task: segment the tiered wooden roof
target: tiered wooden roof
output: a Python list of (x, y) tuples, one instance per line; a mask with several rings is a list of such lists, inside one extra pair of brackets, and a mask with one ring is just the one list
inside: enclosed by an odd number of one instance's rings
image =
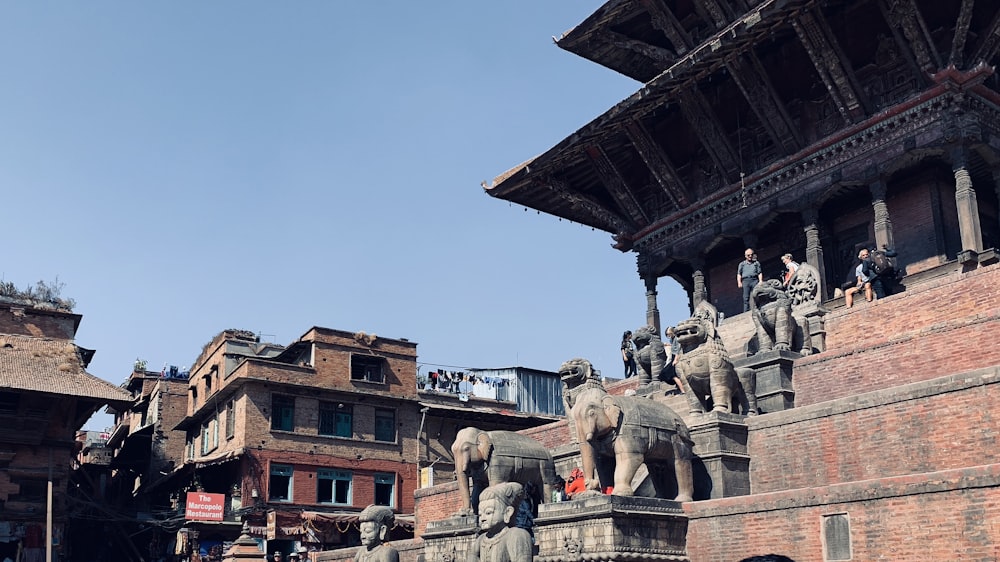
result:
[(810, 208), (836, 214), (836, 203), (874, 180), (926, 158), (938, 158), (949, 170), (955, 146), (969, 148), (968, 164), (974, 176), (999, 161), (1000, 83), (993, 70), (1000, 50), (1000, 3), (963, 0), (611, 0), (557, 41), (558, 46), (640, 81), (642, 88), (544, 153), (499, 176), (486, 190), (490, 195), (612, 233), (618, 249), (639, 253), (640, 274), (677, 274), (672, 268), (778, 219), (784, 213), (799, 213)]

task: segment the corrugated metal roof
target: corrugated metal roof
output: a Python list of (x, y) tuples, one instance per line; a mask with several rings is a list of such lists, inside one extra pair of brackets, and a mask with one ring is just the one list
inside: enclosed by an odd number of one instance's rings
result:
[(75, 345), (71, 340), (33, 337), (5, 334), (0, 334), (0, 390), (10, 389), (90, 398), (114, 402), (131, 402), (131, 395), (123, 389), (86, 372), (83, 367)]

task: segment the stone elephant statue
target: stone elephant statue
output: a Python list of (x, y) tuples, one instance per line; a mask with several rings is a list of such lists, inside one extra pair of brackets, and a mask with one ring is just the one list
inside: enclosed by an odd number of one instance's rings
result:
[(535, 506), (551, 498), (552, 487), (557, 479), (554, 464), (549, 450), (536, 440), (514, 432), (498, 430), (486, 431), (473, 427), (466, 427), (459, 431), (451, 448), (454, 460), (459, 492), (463, 503), (458, 514), (478, 513), (479, 494), (487, 487), (506, 482), (520, 483)]
[[(609, 395), (603, 387), (591, 383), (577, 396), (570, 415), (577, 430), (587, 490), (599, 490), (613, 484), (613, 495), (634, 496), (632, 482), (641, 464), (646, 464), (657, 497), (668, 498), (674, 495), (676, 501), (689, 501), (693, 499), (692, 442), (688, 428), (680, 416), (664, 404), (645, 397)], [(590, 380), (584, 375), (573, 375), (591, 369), (589, 362), (580, 358), (563, 364), (560, 373), (564, 381), (575, 377), (581, 380)]]
[(697, 305), (692, 317), (679, 323), (675, 328), (675, 335), (683, 350), (676, 365), (676, 372), (690, 391), (686, 393), (691, 413), (703, 413), (708, 411), (741, 413), (747, 415), (757, 415), (756, 382), (755, 370), (747, 368), (735, 368), (716, 329), (717, 313), (715, 307), (705, 300)]

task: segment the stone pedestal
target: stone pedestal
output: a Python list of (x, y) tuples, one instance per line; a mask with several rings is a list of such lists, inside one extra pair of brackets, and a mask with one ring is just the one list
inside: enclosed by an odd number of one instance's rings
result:
[(478, 519), (473, 515), (466, 516), (455, 516), (442, 520), (428, 522), (427, 527), (422, 537), (424, 541), (424, 550), (423, 561), (428, 562), (466, 562), (469, 551), (477, 535)]
[(741, 415), (713, 412), (708, 412), (688, 422), (690, 433), (695, 444), (693, 451), (697, 458), (694, 460), (695, 500), (716, 499), (750, 494), (749, 469), (750, 458), (747, 450), (748, 428), (745, 422), (746, 417)]
[(756, 392), (758, 407), (761, 413), (765, 413), (788, 410), (794, 407), (794, 392), (792, 384), (793, 362), (802, 356), (798, 353), (787, 351), (766, 351), (755, 355), (734, 360), (734, 367), (748, 367), (754, 369), (756, 373)]
[(535, 534), (538, 551), (533, 562), (581, 562), (585, 560), (597, 560), (610, 562), (659, 560), (664, 561), (689, 561), (686, 551), (687, 518), (678, 502), (653, 498), (597, 495), (585, 499), (541, 505), (535, 523)]
[(223, 554), (223, 560), (227, 562), (232, 562), (251, 561), (258, 562), (265, 559), (265, 555), (260, 549), (256, 541), (250, 536), (248, 523), (244, 522), (242, 533), (227, 551)]

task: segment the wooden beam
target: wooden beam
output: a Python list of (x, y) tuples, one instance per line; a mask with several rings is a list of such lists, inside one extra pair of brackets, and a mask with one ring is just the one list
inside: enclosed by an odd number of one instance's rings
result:
[(975, 50), (975, 54), (970, 61), (969, 68), (982, 63), (989, 63), (997, 54), (1000, 49), (1000, 11), (994, 17), (990, 25), (979, 42), (979, 47)]
[(653, 27), (662, 32), (673, 45), (677, 54), (682, 55), (688, 52), (692, 46), (691, 38), (679, 21), (663, 0), (641, 0), (641, 4), (645, 7), (651, 19)]
[(623, 233), (630, 234), (638, 230), (637, 225), (615, 211), (608, 208), (592, 197), (574, 190), (565, 182), (549, 177), (537, 179), (538, 186), (549, 190), (565, 201), (569, 202), (572, 207), (582, 209), (586, 211), (604, 226), (605, 230), (615, 233)]
[(637, 121), (632, 121), (625, 126), (625, 133), (672, 205), (678, 210), (687, 207), (692, 199), (688, 191), (673, 167), (669, 159), (645, 128)]
[(767, 132), (775, 145), (781, 147), (786, 155), (796, 153), (804, 144), (797, 127), (795, 127), (784, 106), (759, 60), (751, 50), (744, 54), (738, 54), (727, 62), (727, 68), (763, 127)]
[(963, 56), (974, 5), (974, 0), (963, 0), (958, 18), (956, 23), (951, 52), (948, 64), (962, 70), (963, 62)]
[(792, 20), (792, 24), (802, 44), (813, 63), (816, 70), (841, 114), (847, 124), (861, 121), (866, 116), (859, 93), (852, 84), (850, 71), (845, 66), (845, 61), (838, 53), (838, 49), (824, 31), (826, 27), (820, 23), (821, 14), (810, 11), (803, 11), (798, 18)]
[(919, 69), (928, 76), (934, 73), (942, 67), (940, 57), (928, 32), (924, 21), (914, 0), (880, 0), (879, 5), (887, 22), (894, 31), (898, 40), (899, 36), (897, 32), (901, 32), (905, 38), (905, 42), (901, 45), (907, 52), (911, 52)]
[(592, 145), (587, 147), (585, 151), (594, 167), (594, 169), (602, 183), (618, 204), (621, 209), (639, 226), (646, 226), (649, 222), (648, 218), (636, 199), (631, 189), (619, 171), (614, 165), (602, 147), (598, 145)]
[(718, 29), (726, 27), (732, 18), (731, 14), (728, 14), (723, 5), (717, 0), (694, 0), (695, 9), (704, 20), (712, 24)]
[(740, 170), (740, 166), (737, 154), (730, 142), (710, 105), (696, 86), (678, 91), (677, 96), (681, 111), (692, 128), (698, 135), (700, 140), (716, 166), (724, 175), (725, 183), (735, 181)]
[(664, 70), (678, 58), (675, 53), (667, 49), (638, 40), (629, 37), (623, 34), (616, 32), (603, 29), (595, 33), (595, 37), (610, 44), (635, 52), (655, 62), (660, 64), (660, 71)]

